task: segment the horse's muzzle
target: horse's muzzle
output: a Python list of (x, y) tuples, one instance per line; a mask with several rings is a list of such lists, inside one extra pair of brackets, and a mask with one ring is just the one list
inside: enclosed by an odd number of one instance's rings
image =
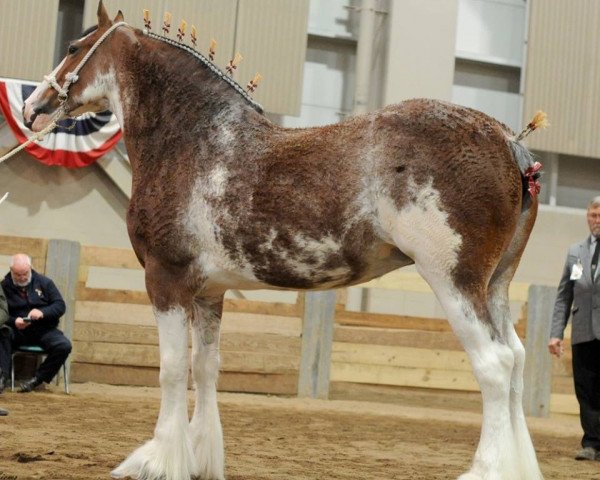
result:
[(27, 100), (23, 106), (23, 122), (26, 127), (35, 132), (40, 131), (48, 125), (51, 119), (49, 104), (47, 103), (34, 107), (32, 105), (28, 105)]

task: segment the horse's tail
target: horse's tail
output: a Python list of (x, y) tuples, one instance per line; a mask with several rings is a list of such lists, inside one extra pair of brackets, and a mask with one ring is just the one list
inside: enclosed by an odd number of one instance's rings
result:
[(548, 126), (547, 116), (544, 112), (538, 111), (532, 120), (520, 134), (508, 139), (515, 160), (521, 173), (523, 188), (523, 206), (526, 207), (527, 201), (539, 194), (540, 188), (539, 178), (541, 174), (542, 163), (536, 161), (530, 151), (519, 142), (532, 132), (538, 128), (544, 128)]

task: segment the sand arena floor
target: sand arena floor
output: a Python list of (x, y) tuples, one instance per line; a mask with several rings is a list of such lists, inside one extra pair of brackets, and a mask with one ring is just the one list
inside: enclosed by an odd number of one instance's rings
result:
[[(415, 401), (396, 404), (338, 400), (322, 401), (227, 393), (218, 395), (226, 442), (226, 475), (228, 480), (268, 480), (453, 479), (467, 469), (479, 437), (480, 414), (465, 408), (456, 409), (437, 394), (420, 394)], [(10, 410), (9, 417), (0, 417), (0, 480), (68, 480), (109, 479), (109, 472), (135, 448), (151, 437), (159, 406), (159, 390), (151, 388), (117, 387), (94, 384), (74, 384), (70, 396), (55, 387), (30, 394), (5, 392), (0, 398), (0, 406)], [(532, 418), (529, 422), (545, 479), (600, 479), (600, 462), (576, 462), (572, 456), (579, 443), (580, 429), (577, 418), (564, 417), (548, 419)]]

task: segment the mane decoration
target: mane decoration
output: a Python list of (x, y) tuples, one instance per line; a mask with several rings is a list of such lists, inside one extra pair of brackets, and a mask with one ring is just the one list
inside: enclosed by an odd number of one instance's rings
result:
[(190, 36), (192, 44), (193, 44), (194, 48), (195, 49), (197, 45), (197, 34), (195, 25), (192, 25), (191, 28)]
[(234, 71), (237, 69), (237, 65), (240, 63), (243, 58), (241, 54), (237, 52), (235, 56), (232, 60), (231, 59), (226, 67), (226, 69), (227, 73), (231, 76), (233, 76)]
[(163, 22), (163, 26), (162, 28), (164, 35), (168, 35), (170, 29), (171, 23), (171, 13), (169, 12), (165, 12)]
[(212, 39), (211, 40), (209, 50), (209, 59), (212, 63), (214, 60), (214, 59), (216, 52), (216, 47), (217, 43), (216, 40)]
[(236, 53), (235, 57), (227, 64), (225, 73), (217, 66), (213, 62), (216, 51), (216, 46), (217, 42), (212, 38), (209, 49), (209, 59), (196, 50), (197, 38), (197, 32), (196, 27), (192, 24), (190, 36), (193, 48), (183, 43), (187, 21), (181, 20), (177, 34), (178, 42), (166, 36), (169, 32), (171, 24), (171, 12), (165, 12), (163, 19), (163, 24), (162, 29), (164, 36), (156, 34), (151, 31), (151, 20), (149, 10), (145, 9), (143, 11), (144, 26), (143, 33), (147, 36), (171, 45), (183, 50), (192, 55), (222, 80), (226, 82), (260, 113), (264, 113), (262, 106), (251, 98), (250, 94), (255, 91), (262, 77), (258, 72), (253, 79), (248, 82), (245, 89), (233, 79), (233, 74), (239, 63), (243, 58), (240, 53)]

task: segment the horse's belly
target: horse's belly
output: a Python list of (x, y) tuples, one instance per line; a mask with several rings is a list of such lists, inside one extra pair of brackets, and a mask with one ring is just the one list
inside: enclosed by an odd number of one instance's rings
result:
[[(322, 256), (322, 251), (311, 249), (297, 252), (293, 255), (288, 250), (285, 254), (266, 251), (260, 258), (246, 259), (235, 268), (231, 268), (232, 264), (230, 260), (221, 264), (204, 265), (207, 289), (294, 289), (329, 289), (362, 283), (414, 262), (392, 245), (382, 244), (365, 250), (364, 255), (349, 262), (343, 255)], [(226, 263), (230, 268), (223, 268)]]

